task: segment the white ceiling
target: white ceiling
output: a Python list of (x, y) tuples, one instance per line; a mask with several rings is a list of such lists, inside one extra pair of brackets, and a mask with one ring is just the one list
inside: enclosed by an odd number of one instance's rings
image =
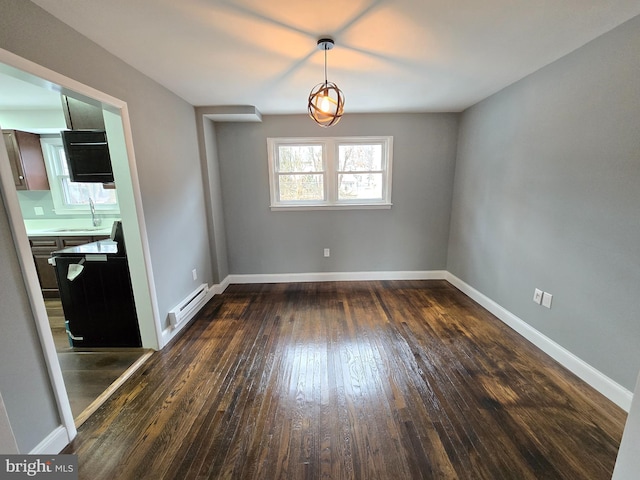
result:
[(328, 79), (337, 83), (346, 95), (345, 112), (460, 111), (564, 55), (640, 13), (639, 0), (408, 0), (179, 0), (31, 0), (67, 24), (194, 105), (254, 105), (263, 113), (304, 113), (310, 88), (323, 80), (323, 53), (316, 48), (316, 40), (323, 36), (333, 37), (337, 46), (328, 53)]
[(48, 109), (62, 109), (62, 104), (59, 92), (53, 91), (4, 74), (0, 72), (0, 110), (15, 110)]

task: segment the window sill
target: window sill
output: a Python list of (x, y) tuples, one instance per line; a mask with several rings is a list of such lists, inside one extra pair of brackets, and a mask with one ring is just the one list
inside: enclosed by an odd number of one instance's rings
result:
[(391, 203), (365, 204), (359, 204), (354, 203), (350, 204), (342, 204), (320, 205), (271, 205), (270, 207), (271, 211), (301, 211), (324, 210), (386, 210), (391, 209), (392, 205)]

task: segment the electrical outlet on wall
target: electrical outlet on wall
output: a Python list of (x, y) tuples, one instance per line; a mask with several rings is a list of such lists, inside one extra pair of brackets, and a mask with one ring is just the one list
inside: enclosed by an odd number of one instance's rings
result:
[(540, 305), (542, 302), (544, 292), (541, 290), (537, 288), (534, 291), (533, 301), (537, 304)]
[(543, 292), (542, 301), (542, 306), (543, 306), (550, 309), (551, 307), (552, 300), (553, 296), (549, 293), (545, 292)]
[(323, 253), (324, 257), (330, 257), (330, 249), (328, 248), (324, 248), (324, 249)]
[(194, 269), (193, 268), (192, 273), (193, 280), (197, 280), (198, 276), (197, 278), (197, 271), (198, 270)]

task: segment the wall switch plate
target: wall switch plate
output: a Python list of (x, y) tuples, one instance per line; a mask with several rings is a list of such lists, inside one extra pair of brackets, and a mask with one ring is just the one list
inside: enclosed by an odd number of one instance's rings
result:
[(44, 211), (43, 207), (39, 206), (35, 206), (34, 208), (34, 212), (36, 216), (42, 216), (44, 215)]
[(197, 280), (197, 271), (198, 270), (194, 269), (193, 268), (192, 273), (193, 280)]
[(324, 248), (324, 249), (323, 253), (324, 257), (330, 257), (330, 249), (328, 248)]
[(542, 303), (543, 295), (544, 292), (539, 289), (536, 288), (534, 291), (533, 301), (537, 304), (539, 305)]
[(544, 292), (542, 298), (542, 305), (547, 308), (551, 308), (552, 298), (553, 296), (550, 294), (546, 292)]

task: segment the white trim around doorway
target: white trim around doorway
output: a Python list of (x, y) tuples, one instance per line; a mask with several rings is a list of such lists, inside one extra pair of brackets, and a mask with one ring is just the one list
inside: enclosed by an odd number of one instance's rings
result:
[[(157, 350), (164, 346), (148, 241), (133, 146), (132, 134), (127, 106), (125, 102), (0, 48), (0, 72), (32, 81), (36, 78), (38, 83), (45, 88), (61, 92), (72, 91), (102, 103), (109, 110), (120, 115), (130, 172), (131, 190), (136, 212), (138, 228), (134, 235), (140, 242), (140, 255), (142, 260), (144, 287), (138, 288), (144, 292), (145, 309), (150, 317), (149, 323), (153, 322), (153, 328), (146, 328), (147, 334), (143, 341), (143, 346)], [(48, 321), (46, 310), (32, 256), (30, 247), (8, 161), (0, 161), (0, 181), (17, 253), (34, 317), (53, 391), (55, 396), (62, 425), (55, 430), (56, 438), (65, 437), (69, 443), (77, 433)], [(52, 449), (57, 450), (61, 442), (57, 441)], [(39, 453), (59, 453), (59, 451), (47, 451)], [(1, 157), (7, 153), (0, 152)]]

